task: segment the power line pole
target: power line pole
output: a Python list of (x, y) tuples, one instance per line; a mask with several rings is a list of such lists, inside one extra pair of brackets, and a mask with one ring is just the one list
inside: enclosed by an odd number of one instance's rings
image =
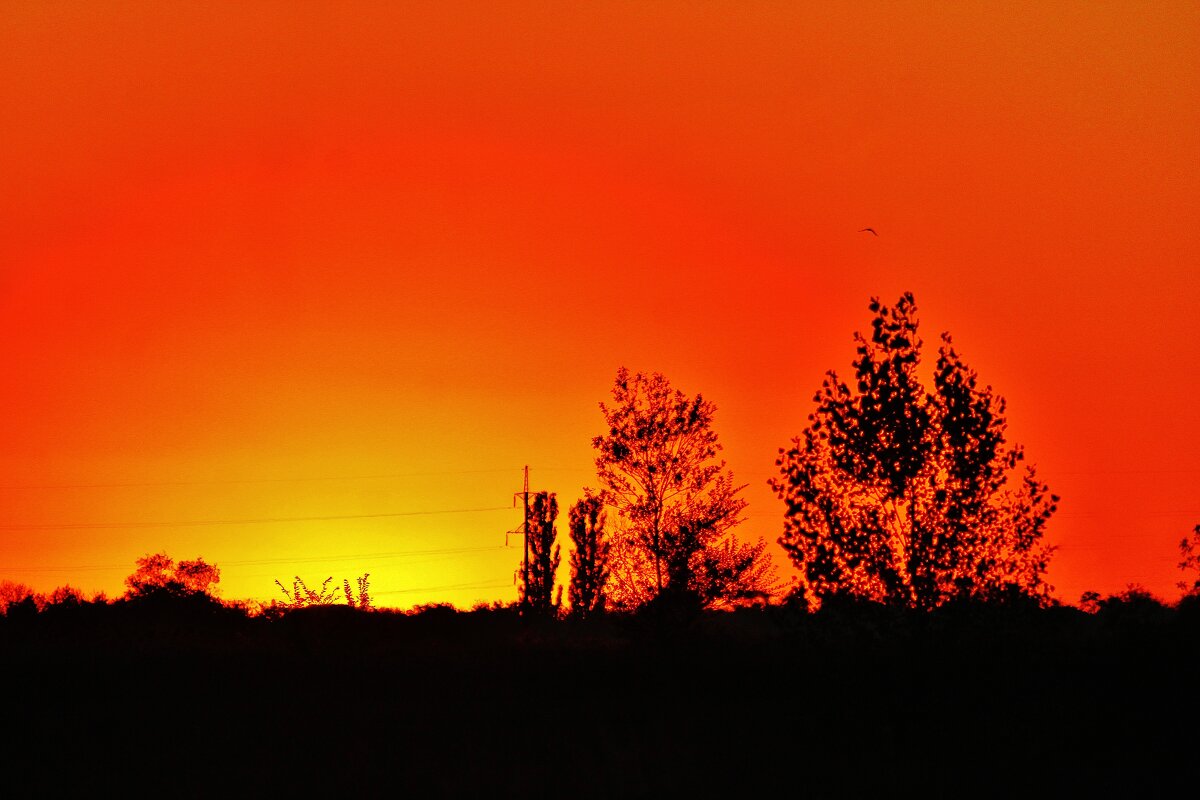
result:
[(525, 464), (524, 473), (523, 492), (514, 493), (513, 503), (515, 507), (517, 496), (523, 497), (523, 521), (522, 526), (519, 530), (506, 532), (506, 546), (508, 535), (522, 535), (523, 539), (524, 551), (522, 574), (524, 594), (521, 601), (524, 606), (527, 602), (527, 598), (529, 582), (529, 547), (528, 542), (529, 520), (529, 467)]
[(528, 593), (529, 579), (529, 472), (528, 465), (524, 465), (524, 470), (523, 495), (523, 548), (524, 552), (523, 565), (523, 577), (525, 590), (526, 602)]

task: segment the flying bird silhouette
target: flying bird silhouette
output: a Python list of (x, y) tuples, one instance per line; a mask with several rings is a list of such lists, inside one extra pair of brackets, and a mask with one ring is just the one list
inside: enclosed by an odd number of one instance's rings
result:
[(878, 236), (878, 233), (874, 229), (870, 227), (865, 228), (861, 229), (857, 232), (871, 232), (873, 235)]

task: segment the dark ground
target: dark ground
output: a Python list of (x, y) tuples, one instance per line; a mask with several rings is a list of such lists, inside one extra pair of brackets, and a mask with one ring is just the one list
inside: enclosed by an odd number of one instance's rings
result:
[(509, 609), (458, 613), (439, 608), (414, 616), (334, 607), (294, 612), (277, 619), (250, 618), (207, 601), (152, 600), (11, 613), (0, 621), (0, 676), (9, 742), (0, 753), (4, 796), (110, 795), (204, 797), (223, 795), (454, 796), (862, 796), (884, 792), (937, 796), (1110, 795), (1165, 796), (1174, 783), (1196, 787), (1200, 609), (1187, 603), (1177, 609), (1131, 599), (1089, 615), (1072, 608), (968, 607), (917, 615), (871, 606), (842, 607), (811, 615), (777, 607), (687, 618), (611, 617), (586, 624), (522, 619)]

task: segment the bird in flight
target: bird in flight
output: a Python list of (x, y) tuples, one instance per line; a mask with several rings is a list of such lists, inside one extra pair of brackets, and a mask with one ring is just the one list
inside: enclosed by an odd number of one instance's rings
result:
[(870, 227), (865, 227), (867, 228), (860, 229), (859, 232), (869, 232), (878, 237), (878, 233), (874, 229)]

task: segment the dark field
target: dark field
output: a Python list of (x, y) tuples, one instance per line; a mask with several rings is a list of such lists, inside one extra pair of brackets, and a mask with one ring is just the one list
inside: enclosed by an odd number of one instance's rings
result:
[(256, 619), (207, 601), (150, 600), (21, 611), (0, 619), (4, 716), (10, 739), (0, 758), (5, 796), (124, 795), (181, 796), (598, 796), (862, 796), (879, 793), (936, 796), (1110, 795), (1165, 796), (1172, 784), (1196, 785), (1200, 607), (1188, 600), (1175, 609), (1135, 597), (1087, 614), (1073, 608), (967, 607), (917, 615), (874, 606), (845, 606), (810, 616), (784, 606), (696, 616), (613, 616), (587, 623), (522, 619), (510, 608), (462, 613), (439, 607), (415, 615), (327, 607)]

